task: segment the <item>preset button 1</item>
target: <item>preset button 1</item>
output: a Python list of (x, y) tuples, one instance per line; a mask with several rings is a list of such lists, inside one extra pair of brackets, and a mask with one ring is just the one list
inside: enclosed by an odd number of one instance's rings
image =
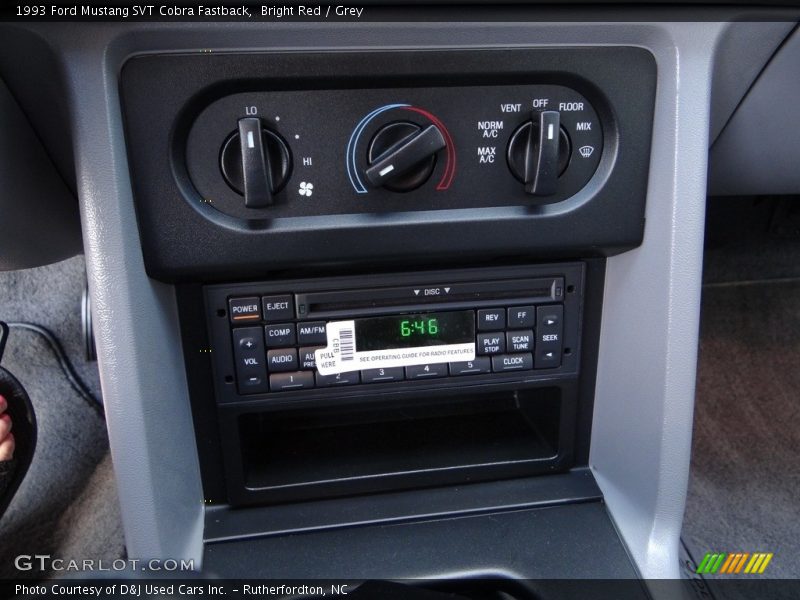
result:
[(310, 371), (300, 371), (296, 372), (279, 373), (270, 375), (270, 389), (273, 391), (282, 391), (311, 388), (314, 388), (314, 374)]

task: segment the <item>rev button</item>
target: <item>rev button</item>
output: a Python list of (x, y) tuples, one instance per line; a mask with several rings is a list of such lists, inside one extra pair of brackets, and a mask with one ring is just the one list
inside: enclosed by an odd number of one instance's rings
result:
[(501, 308), (497, 309), (486, 309), (478, 310), (478, 330), (483, 331), (491, 331), (500, 330), (505, 328), (506, 318), (505, 310)]

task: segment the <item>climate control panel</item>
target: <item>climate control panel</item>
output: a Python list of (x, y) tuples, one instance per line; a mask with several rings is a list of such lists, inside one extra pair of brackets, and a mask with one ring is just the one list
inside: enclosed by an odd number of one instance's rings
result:
[(357, 263), (372, 270), (383, 265), (476, 264), (498, 259), (559, 260), (614, 255), (642, 243), (657, 72), (654, 56), (642, 48), (603, 46), (322, 52), (298, 51), (233, 53), (159, 54), (131, 57), (121, 71), (121, 91), (132, 185), (145, 263), (150, 276), (165, 281), (210, 281), (252, 280), (278, 270), (344, 268)]
[(213, 102), (197, 118), (188, 137), (186, 157), (190, 179), (201, 196), (216, 209), (233, 216), (252, 219), (362, 212), (368, 213), (557, 203), (580, 193), (598, 169), (604, 149), (604, 125), (591, 102), (575, 88), (559, 85), (509, 85), (383, 89), (284, 91), (233, 94)]

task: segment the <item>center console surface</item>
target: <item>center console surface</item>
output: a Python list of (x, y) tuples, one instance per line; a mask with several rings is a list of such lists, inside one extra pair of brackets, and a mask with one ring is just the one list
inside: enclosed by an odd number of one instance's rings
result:
[[(144, 263), (150, 277), (176, 286), (186, 369), (206, 503), (205, 568), (229, 574), (265, 574), (268, 555), (270, 577), (326, 577), (347, 572), (373, 577), (423, 577), (446, 573), (526, 578), (575, 574), (577, 555), (593, 556), (580, 570), (593, 578), (636, 577), (587, 467), (606, 259), (642, 243), (656, 72), (652, 54), (638, 47), (618, 47), (449, 51), (142, 55), (129, 59), (120, 73), (127, 139)], [(293, 525), (281, 527), (274, 515), (282, 515)]]
[[(272, 577), (290, 580), (340, 579), (346, 573), (348, 579), (374, 579), (487, 578), (520, 580), (574, 578), (576, 574), (589, 579), (634, 579), (637, 575), (601, 501), (580, 504), (486, 514), (398, 524), (386, 524), (337, 530), (321, 531), (207, 544), (204, 561), (208, 570), (245, 577), (265, 571), (264, 556), (270, 556), (268, 569)], [(648, 598), (641, 587), (639, 596), (626, 594), (626, 598)], [(550, 596), (545, 587), (538, 598), (563, 597)]]

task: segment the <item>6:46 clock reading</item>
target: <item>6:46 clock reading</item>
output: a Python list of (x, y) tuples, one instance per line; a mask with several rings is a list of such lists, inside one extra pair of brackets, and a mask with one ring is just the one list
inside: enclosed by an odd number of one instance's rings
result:
[(439, 333), (438, 318), (430, 318), (426, 319), (403, 320), (400, 324), (400, 332), (402, 337), (410, 337), (416, 335), (426, 335), (433, 336)]

